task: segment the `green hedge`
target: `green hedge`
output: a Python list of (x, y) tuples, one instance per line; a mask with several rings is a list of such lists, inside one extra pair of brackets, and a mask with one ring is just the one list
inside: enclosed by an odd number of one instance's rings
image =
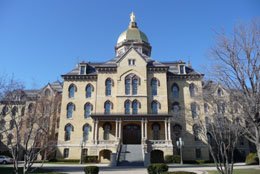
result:
[(162, 174), (197, 174), (193, 172), (181, 171), (176, 171), (174, 172), (165, 172)]
[(255, 165), (259, 163), (259, 159), (256, 153), (249, 153), (246, 158), (246, 162), (245, 160), (246, 165)]
[(166, 155), (164, 161), (167, 163), (180, 163), (180, 156), (178, 155)]
[(98, 163), (98, 156), (83, 156), (83, 162), (86, 163)]
[(95, 166), (88, 166), (84, 168), (84, 170), (85, 174), (98, 174), (99, 172), (99, 167)]
[(158, 164), (152, 164), (148, 165), (147, 169), (148, 173), (149, 174), (161, 174), (168, 171), (168, 166), (166, 164), (160, 163), (156, 163)]
[(50, 160), (48, 161), (50, 162), (80, 162), (80, 159), (52, 159)]

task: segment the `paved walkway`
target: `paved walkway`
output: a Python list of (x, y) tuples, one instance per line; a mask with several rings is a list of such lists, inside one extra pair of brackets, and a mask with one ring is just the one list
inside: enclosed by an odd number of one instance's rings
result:
[[(109, 167), (108, 165), (104, 164), (92, 164), (100, 167), (100, 171), (99, 174), (147, 174), (147, 169), (144, 167), (134, 167), (130, 166), (122, 167), (124, 166), (116, 167)], [(55, 171), (64, 173), (69, 174), (84, 174), (84, 167), (90, 165), (82, 164), (84, 165), (76, 164), (44, 164), (44, 168), (51, 169), (55, 170)], [(207, 172), (205, 171), (212, 170), (216, 170), (215, 166), (211, 165), (169, 165), (169, 171), (189, 171), (194, 172), (198, 174), (207, 174)], [(236, 163), (234, 167), (236, 169), (252, 168), (256, 168), (259, 169), (259, 167), (257, 166), (248, 166), (243, 163)], [(35, 164), (38, 165), (40, 164)]]

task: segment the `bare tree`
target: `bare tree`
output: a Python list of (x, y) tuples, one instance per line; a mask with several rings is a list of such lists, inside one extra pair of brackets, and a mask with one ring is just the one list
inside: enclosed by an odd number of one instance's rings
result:
[[(10, 151), (12, 155), (14, 162), (14, 172), (18, 174), (18, 160), (20, 160), (21, 151), (23, 154), (24, 161), (23, 168), (23, 173), (26, 174), (30, 172), (36, 168), (32, 169), (32, 166), (39, 155), (43, 152), (45, 152), (45, 157), (50, 150), (55, 148), (57, 142), (49, 141), (49, 133), (50, 127), (49, 120), (53, 110), (51, 109), (55, 102), (51, 101), (47, 101), (43, 98), (39, 98), (38, 94), (34, 98), (30, 98), (32, 101), (28, 108), (27, 113), (25, 108), (27, 99), (24, 98), (24, 94), (22, 86), (19, 82), (15, 82), (15, 80), (5, 81), (7, 80), (1, 80), (1, 95), (1, 104), (2, 110), (0, 114), (0, 124), (1, 130), (0, 132), (3, 137), (2, 141)], [(46, 106), (48, 103), (48, 109)]]
[(240, 112), (240, 119), (244, 121), (245, 124), (241, 124), (241, 128), (243, 131), (245, 137), (251, 142), (255, 144), (258, 153), (258, 157), (260, 157), (260, 117), (259, 113), (260, 107), (260, 23), (259, 19), (255, 19), (246, 24), (242, 23), (235, 25), (233, 30), (229, 35), (226, 31), (216, 32), (216, 43), (210, 50), (210, 57), (213, 58), (213, 65), (211, 67), (211, 78), (217, 81), (225, 88), (229, 90), (231, 96), (238, 102), (241, 107)]
[(242, 134), (240, 127), (241, 122), (234, 113), (232, 108), (233, 102), (230, 97), (231, 97), (227, 91), (223, 92), (224, 89), (216, 90), (217, 83), (209, 82), (204, 89), (202, 94), (197, 96), (197, 100), (201, 101), (201, 103), (205, 103), (204, 108), (206, 112), (204, 117), (204, 114), (196, 114), (196, 117), (194, 119), (194, 127), (193, 125), (194, 132), (194, 136), (198, 136), (207, 146), (209, 150), (210, 154), (213, 159), (217, 169), (220, 174), (233, 174), (234, 152), (237, 145), (238, 139)]

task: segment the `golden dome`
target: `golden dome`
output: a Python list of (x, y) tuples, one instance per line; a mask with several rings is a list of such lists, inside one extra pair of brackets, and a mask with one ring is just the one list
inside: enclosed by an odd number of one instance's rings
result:
[(135, 21), (135, 17), (133, 13), (132, 13), (130, 18), (131, 20), (130, 24), (127, 30), (120, 34), (119, 39), (118, 37), (117, 44), (118, 44), (125, 41), (139, 41), (147, 43), (149, 43), (147, 36), (141, 31), (139, 30)]

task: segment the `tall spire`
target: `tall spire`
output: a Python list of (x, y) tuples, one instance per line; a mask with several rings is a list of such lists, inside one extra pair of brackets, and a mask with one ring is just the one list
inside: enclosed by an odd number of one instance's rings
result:
[(135, 21), (135, 15), (133, 11), (130, 15), (130, 21), (131, 19), (129, 26), (129, 28), (138, 28), (137, 25), (137, 23)]

